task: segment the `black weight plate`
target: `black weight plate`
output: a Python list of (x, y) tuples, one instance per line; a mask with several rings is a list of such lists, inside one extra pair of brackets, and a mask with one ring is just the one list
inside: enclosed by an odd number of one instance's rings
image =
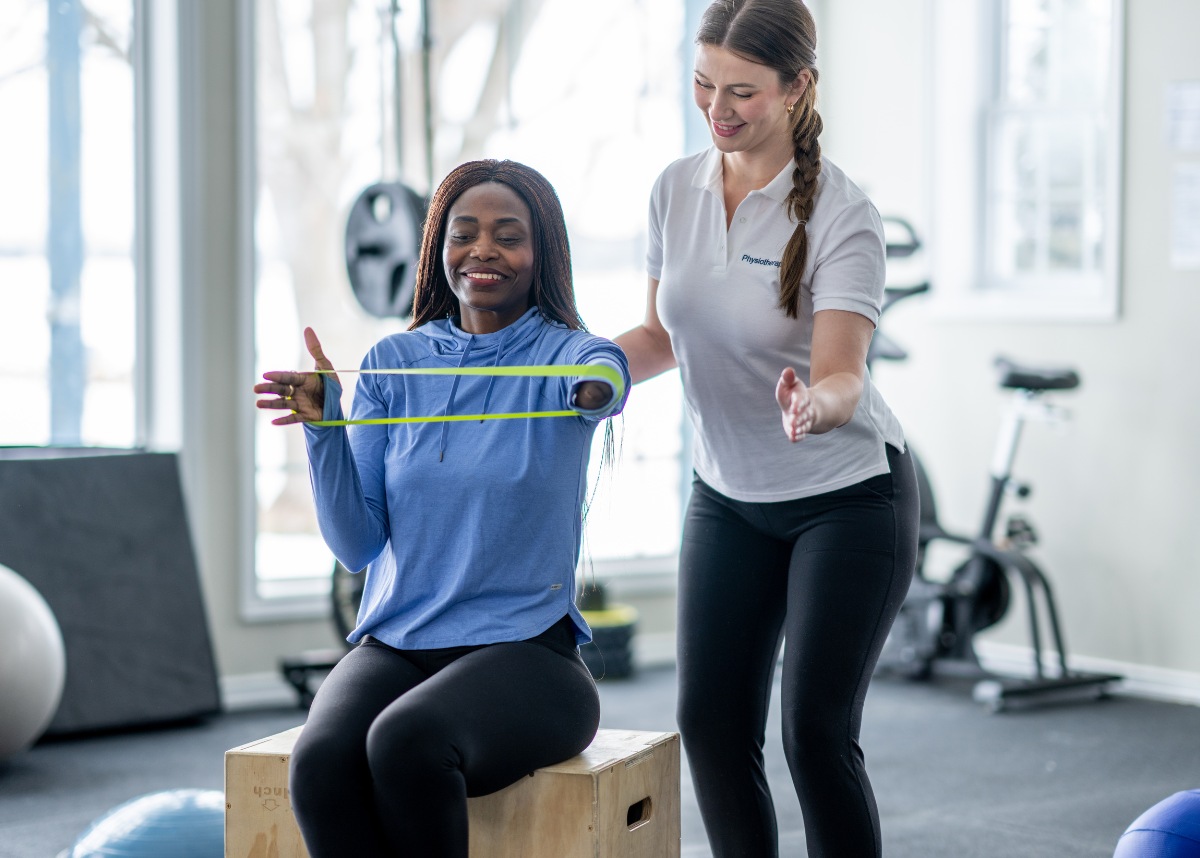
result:
[(410, 317), (426, 206), (425, 200), (416, 191), (399, 182), (380, 182), (369, 186), (362, 191), (349, 212), (345, 236), (347, 269), (351, 286), (357, 300), (368, 313), (379, 318)]

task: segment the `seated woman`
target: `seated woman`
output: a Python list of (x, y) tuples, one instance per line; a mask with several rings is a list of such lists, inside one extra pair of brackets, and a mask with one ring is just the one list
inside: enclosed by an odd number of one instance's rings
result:
[[(509, 160), (462, 164), (443, 181), (431, 200), (421, 250), (411, 328), (378, 342), (364, 358), (347, 429), (340, 409), (340, 382), (311, 327), (303, 333), (318, 372), (270, 371), (254, 389), (259, 407), (286, 411), (274, 424), (305, 423), (305, 431), (319, 526), (334, 555), (350, 570), (366, 569), (365, 589), (350, 650), (320, 687), (291, 760), (290, 785), (295, 816), (312, 858), (331, 856), (468, 856), (467, 797), (495, 792), (538, 768), (572, 757), (589, 745), (599, 724), (599, 695), (577, 649), (591, 634), (574, 601), (589, 456), (595, 427), (622, 408), (630, 381), (625, 355), (614, 343), (586, 332), (576, 308), (564, 215), (555, 192), (543, 175)], [(474, 375), (457, 369), (543, 367), (547, 375)], [(487, 419), (489, 415), (568, 411), (571, 415), (537, 419)], [(450, 418), (478, 414), (480, 419), (398, 422), (419, 416)], [(444, 372), (425, 374), (374, 372), (395, 369)]]

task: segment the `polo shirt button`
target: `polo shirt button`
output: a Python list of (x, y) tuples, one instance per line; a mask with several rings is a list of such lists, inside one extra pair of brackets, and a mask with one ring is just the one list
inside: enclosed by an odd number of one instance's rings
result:
[(739, 218), (739, 220), (740, 223), (744, 223), (746, 222), (746, 218), (744, 217)]

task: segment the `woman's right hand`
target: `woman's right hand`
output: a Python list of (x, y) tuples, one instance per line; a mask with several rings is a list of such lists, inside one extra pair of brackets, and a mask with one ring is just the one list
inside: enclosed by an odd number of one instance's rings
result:
[(270, 396), (256, 400), (257, 408), (282, 410), (287, 409), (288, 413), (271, 421), (273, 425), (285, 425), (323, 420), (325, 387), (324, 375), (329, 374), (340, 384), (336, 374), (332, 373), (333, 365), (325, 356), (315, 332), (310, 328), (305, 328), (304, 333), (306, 347), (315, 362), (315, 369), (323, 372), (269, 371), (263, 374), (266, 382), (255, 385), (253, 389), (256, 394)]
[(791, 442), (798, 442), (808, 435), (812, 430), (816, 421), (816, 409), (810, 389), (800, 379), (793, 368), (788, 367), (782, 371), (776, 390), (776, 400), (781, 410), (782, 422), (785, 434)]

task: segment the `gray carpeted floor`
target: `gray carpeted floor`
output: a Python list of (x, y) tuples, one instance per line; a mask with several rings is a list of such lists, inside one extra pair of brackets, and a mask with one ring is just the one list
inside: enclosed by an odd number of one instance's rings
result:
[[(878, 678), (868, 698), (862, 741), (881, 810), (886, 855), (892, 858), (1059, 858), (1111, 856), (1122, 831), (1143, 810), (1179, 790), (1200, 788), (1200, 708), (1121, 697), (991, 714), (971, 699), (969, 684), (944, 678), (928, 685)], [(117, 804), (144, 793), (186, 787), (221, 789), (224, 750), (301, 723), (304, 713), (297, 709), (231, 713), (200, 723), (146, 731), (44, 743), (0, 765), (0, 858), (51, 858), (70, 846), (89, 822)], [(603, 726), (653, 730), (674, 729), (674, 672), (666, 668), (641, 671), (633, 680), (602, 681)], [(768, 769), (779, 817), (781, 856), (805, 855), (802, 819), (780, 750), (777, 696), (768, 730)], [(709, 855), (685, 763), (683, 785), (683, 856), (689, 858)]]

